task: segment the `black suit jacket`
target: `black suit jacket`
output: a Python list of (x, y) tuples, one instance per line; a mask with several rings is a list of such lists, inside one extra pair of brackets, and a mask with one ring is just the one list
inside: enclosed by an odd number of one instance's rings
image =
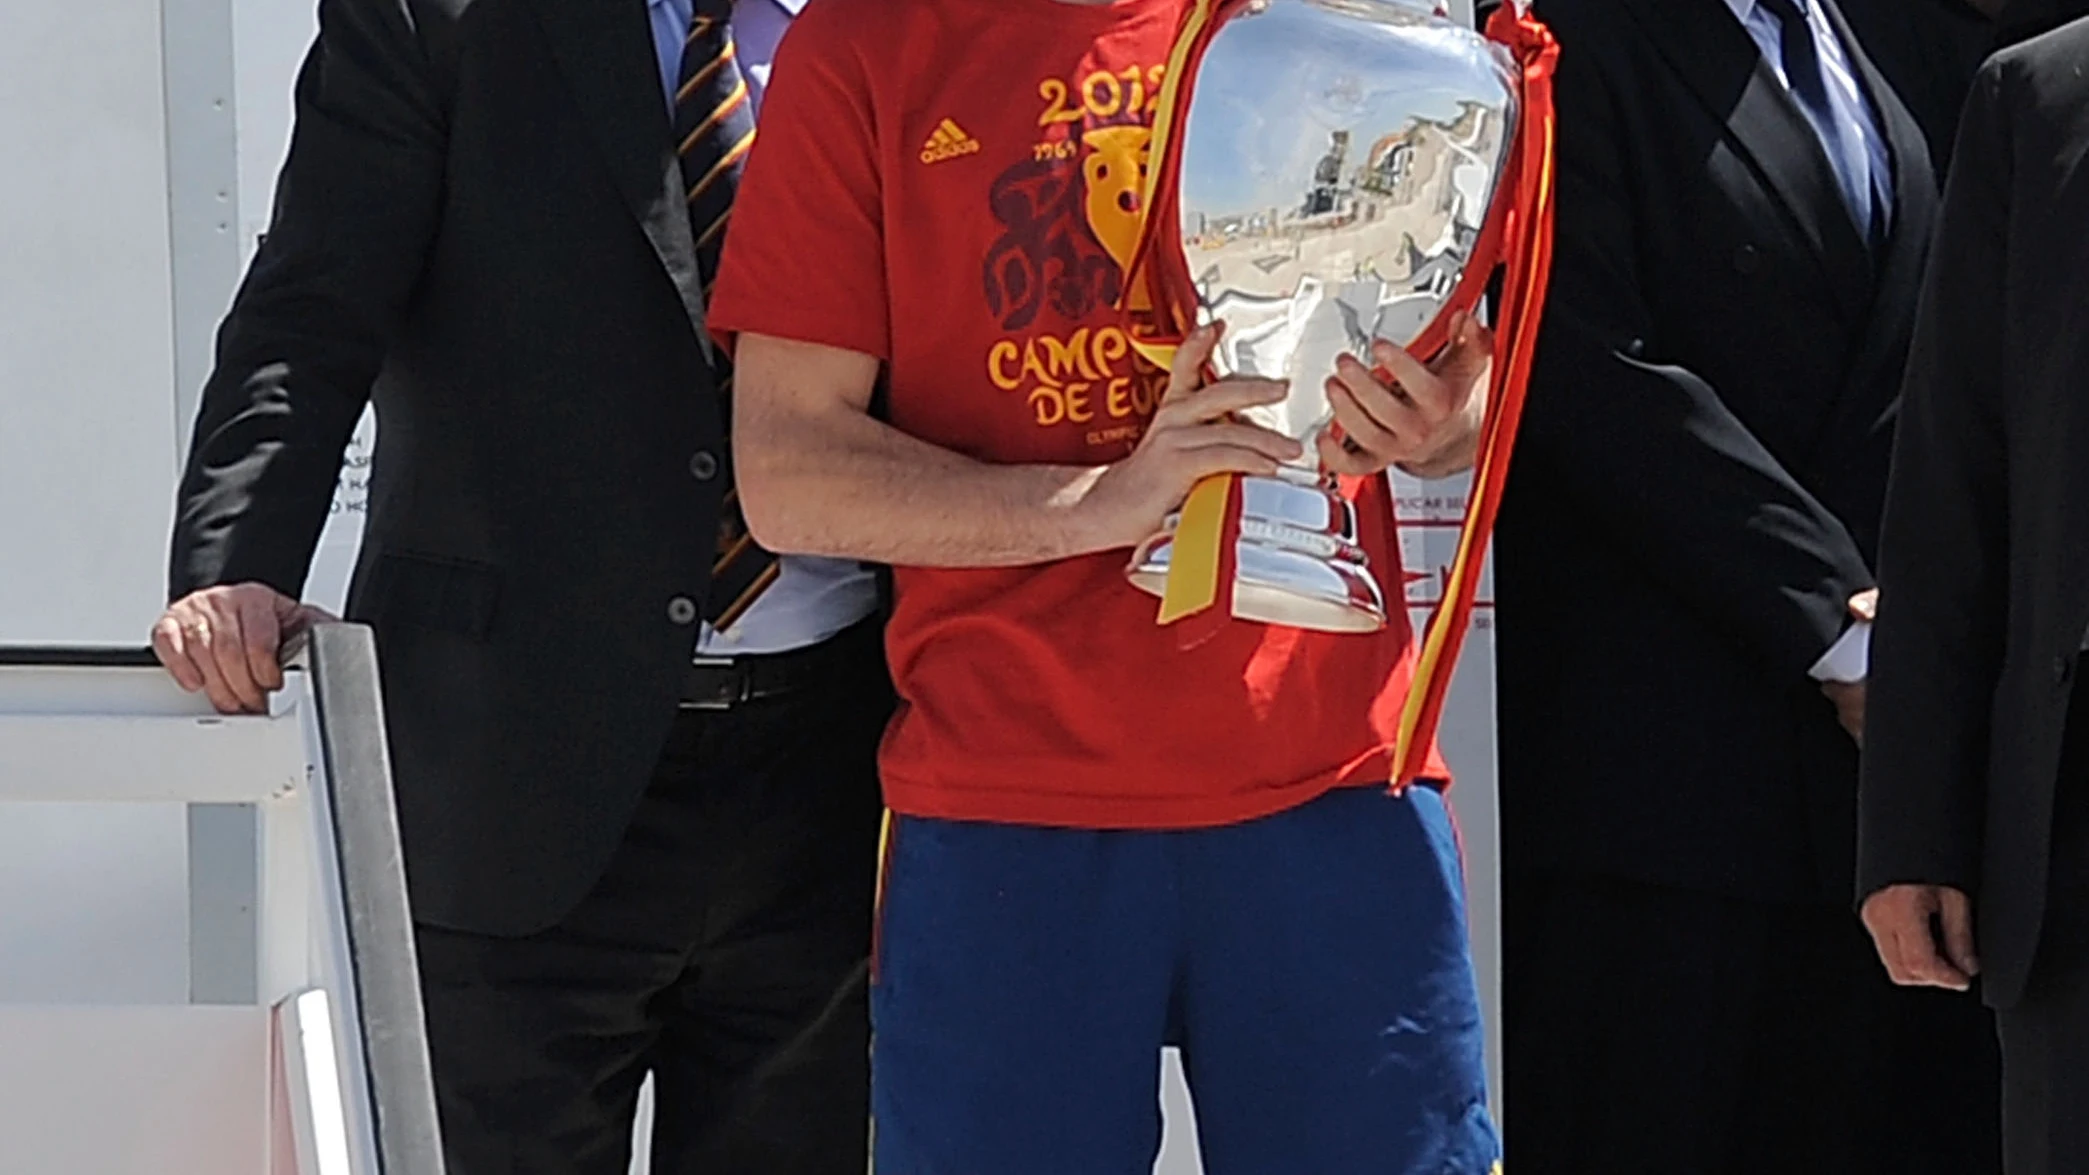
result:
[(1923, 130), (1933, 162), (1940, 176), (1947, 170), (1958, 117), (1976, 71), (1991, 48), (1995, 33), (1992, 23), (1961, 0), (1837, 0), (1860, 42)]
[(1845, 629), (1847, 597), (1868, 586), (1900, 375), (1936, 197), (1921, 132), (1862, 52), (1852, 51), (1893, 152), (1896, 196), (1890, 240), (1874, 258), (1845, 208), (1819, 139), (1721, 0), (1541, 0), (1536, 9), (1560, 38), (1558, 252), (1536, 370), (1497, 539), (1499, 740), (1506, 863), (1510, 869), (1566, 869), (1758, 897), (1845, 901), (1853, 856), (1855, 749), (1807, 672)]
[(1996, 25), (1993, 49), (2000, 50), (2058, 28), (2089, 13), (2089, 0), (2006, 0)]
[(1968, 107), (1911, 361), (1886, 518), (1863, 781), (1859, 895), (1902, 881), (1953, 885), (1976, 895), (1985, 996), (1999, 1007), (2013, 1004), (2023, 990), (2043, 921), (2056, 779), (2069, 701), (2089, 620), (2089, 286), (2089, 81), (2089, 21), (2008, 50), (1985, 66)]
[(321, 0), (321, 33), (297, 81), (295, 130), (269, 234), (223, 326), (178, 502), (170, 590), (256, 580), (297, 595), (328, 508), (345, 442), (372, 391), (381, 420), (367, 527), (348, 610), (377, 629), (413, 899), (422, 919), (463, 929), (518, 934), (550, 924), (574, 904), (607, 863), (661, 750), (698, 632), (686, 606), (704, 595), (721, 490), (710, 460), (724, 429), (699, 340), (700, 290), (644, 4), (631, 0)]

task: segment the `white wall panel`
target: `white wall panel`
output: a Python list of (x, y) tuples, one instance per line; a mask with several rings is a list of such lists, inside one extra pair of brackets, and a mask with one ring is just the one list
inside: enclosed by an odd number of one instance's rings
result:
[(172, 298), (160, 12), (152, 0), (114, 0), (94, 4), (0, 3), (0, 642), (141, 642), (160, 601), (174, 461)]

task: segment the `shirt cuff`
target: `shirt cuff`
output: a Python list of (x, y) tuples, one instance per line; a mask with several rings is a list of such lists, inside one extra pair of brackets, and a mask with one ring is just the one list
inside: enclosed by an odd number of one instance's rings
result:
[(1865, 680), (1868, 674), (1868, 655), (1871, 624), (1860, 620), (1854, 622), (1809, 671), (1812, 678), (1819, 682), (1852, 684)]

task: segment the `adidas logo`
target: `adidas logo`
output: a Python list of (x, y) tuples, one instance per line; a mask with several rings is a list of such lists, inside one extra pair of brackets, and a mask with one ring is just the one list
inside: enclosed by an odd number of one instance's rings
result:
[(951, 119), (944, 118), (924, 145), (919, 157), (922, 163), (931, 164), (976, 153), (982, 149), (980, 143), (969, 135)]

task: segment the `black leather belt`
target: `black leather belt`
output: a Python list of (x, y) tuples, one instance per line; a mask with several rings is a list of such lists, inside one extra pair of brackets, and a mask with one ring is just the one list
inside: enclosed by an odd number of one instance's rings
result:
[(832, 679), (856, 662), (874, 655), (880, 631), (878, 624), (866, 620), (818, 644), (780, 653), (747, 655), (729, 658), (700, 656), (695, 659), (682, 689), (680, 709), (700, 711), (728, 711), (750, 703), (784, 696)]

